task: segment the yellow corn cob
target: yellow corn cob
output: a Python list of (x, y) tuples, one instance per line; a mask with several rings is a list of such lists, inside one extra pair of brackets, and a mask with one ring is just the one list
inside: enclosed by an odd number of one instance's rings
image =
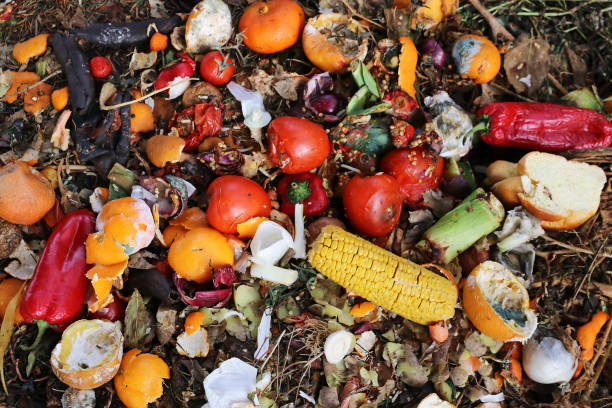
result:
[(428, 324), (450, 318), (454, 315), (454, 307), (458, 296), (456, 288), (448, 279), (437, 274), (406, 259), (402, 258), (336, 226), (328, 225), (322, 229), (308, 254), (309, 260), (313, 267), (348, 290), (405, 318), (421, 324)]

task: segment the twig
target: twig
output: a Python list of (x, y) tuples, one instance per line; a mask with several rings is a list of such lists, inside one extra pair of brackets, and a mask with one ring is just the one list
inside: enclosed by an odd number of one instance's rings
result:
[(107, 105), (101, 106), (101, 110), (110, 110), (114, 109), (133, 104), (134, 103), (142, 101), (154, 95), (158, 94), (167, 90), (173, 87), (184, 83), (190, 81), (199, 81), (199, 78), (186, 78), (178, 82), (160, 89), (156, 90), (144, 95), (139, 98), (124, 102), (113, 105)]
[(565, 95), (569, 92), (562, 86), (562, 85), (552, 74), (548, 73), (547, 72), (547, 77), (551, 82), (559, 91)]
[(515, 39), (513, 35), (507, 31), (491, 13), (487, 8), (483, 6), (479, 0), (468, 0), (472, 5), (483, 17), (486, 21), (490, 27), (492, 31), (494, 39), (497, 40), (501, 39), (507, 42), (513, 42)]
[[(590, 395), (601, 374), (612, 351), (612, 341), (610, 341), (606, 349), (604, 358), (597, 367), (595, 372), (588, 386), (587, 394), (587, 399)], [(597, 363), (600, 356), (602, 356), (605, 345), (608, 341), (609, 336), (612, 329), (612, 319), (609, 319), (606, 327), (605, 336), (604, 336), (600, 347), (593, 361), (593, 366)]]
[(274, 352), (279, 345), (286, 332), (286, 328), (280, 335), (277, 342), (264, 361), (259, 370), (262, 371), (263, 371), (263, 369), (266, 365), (269, 360), (274, 353)]
[(15, 91), (9, 94), (4, 95), (4, 98), (11, 96), (20, 94), (25, 93), (52, 78), (62, 72), (61, 68), (60, 70), (57, 70), (50, 74), (45, 77), (39, 81), (23, 89), (18, 89)]
[(573, 303), (588, 277), (589, 281), (593, 271), (602, 261), (603, 263), (604, 258), (599, 258), (599, 255), (603, 248), (604, 248), (607, 241), (607, 237), (600, 246), (595, 254), (591, 263), (587, 271), (580, 284), (576, 290), (572, 299), (571, 303)]
[(496, 83), (492, 82), (488, 84), (511, 95), (527, 102), (536, 102), (536, 101), (530, 98), (525, 97), (510, 90)]
[(346, 0), (341, 0), (341, 1), (349, 11), (351, 14), (372, 24), (378, 27), (379, 28), (385, 29), (386, 28), (382, 25), (356, 12), (356, 10), (351, 7)]
[[(542, 238), (546, 240), (564, 248), (572, 250), (576, 252), (590, 254), (588, 255), (593, 255), (594, 253), (592, 250), (581, 248), (564, 243), (554, 239), (546, 235), (543, 235), (539, 237)], [(608, 258), (612, 258), (612, 254), (603, 253), (599, 255)]]

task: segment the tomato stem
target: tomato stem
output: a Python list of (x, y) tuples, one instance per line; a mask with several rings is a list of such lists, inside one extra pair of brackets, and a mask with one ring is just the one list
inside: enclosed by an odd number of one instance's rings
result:
[(56, 326), (51, 324), (43, 320), (34, 320), (36, 323), (38, 330), (37, 336), (36, 337), (33, 343), (29, 346), (22, 346), (21, 349), (25, 351), (30, 351), (36, 348), (39, 344), (42, 339), (44, 334), (48, 328)]

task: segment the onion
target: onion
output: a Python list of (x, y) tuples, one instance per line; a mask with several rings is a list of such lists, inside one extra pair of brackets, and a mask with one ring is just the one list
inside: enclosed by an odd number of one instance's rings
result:
[(351, 352), (355, 345), (355, 337), (352, 333), (345, 330), (340, 330), (329, 335), (326, 340), (324, 346), (324, 353), (328, 362), (332, 364), (336, 364), (341, 361), (345, 356)]
[(340, 109), (341, 102), (342, 102), (338, 96), (334, 94), (329, 94), (316, 97), (310, 100), (310, 106), (312, 110), (316, 113), (333, 114), (337, 113)]
[(419, 45), (420, 50), (423, 55), (427, 55), (431, 57), (433, 61), (434, 67), (440, 68), (444, 66), (446, 58), (444, 50), (440, 46), (435, 40), (431, 39), (424, 39)]
[(570, 381), (576, 369), (578, 362), (577, 357), (568, 351), (560, 340), (552, 337), (544, 337), (539, 340), (532, 339), (528, 342), (523, 351), (523, 367), (529, 378), (536, 382), (543, 384), (550, 384)]
[(344, 115), (344, 109), (346, 105), (346, 100), (341, 96), (332, 92), (334, 85), (333, 79), (328, 72), (312, 76), (304, 87), (303, 98), (305, 107), (309, 109), (317, 118), (327, 122), (332, 122), (339, 121)]

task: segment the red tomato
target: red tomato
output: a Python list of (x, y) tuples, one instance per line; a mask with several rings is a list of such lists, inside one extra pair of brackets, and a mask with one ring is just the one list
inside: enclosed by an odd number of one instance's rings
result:
[(289, 116), (283, 116), (272, 120), (268, 127), (269, 151), (269, 157), (273, 164), (281, 168), (282, 173), (295, 174), (309, 171), (321, 165), (330, 152), (330, 144), (328, 136), (324, 129), (319, 125), (306, 119)]
[(352, 225), (363, 235), (375, 237), (386, 235), (398, 224), (402, 208), (402, 200), (399, 190), (399, 183), (392, 177), (385, 174), (376, 174), (378, 175), (364, 177), (355, 175), (347, 184), (343, 194), (343, 200), (345, 212)]
[(106, 306), (93, 313), (88, 313), (88, 318), (93, 319), (99, 319), (108, 320), (113, 322), (118, 321), (122, 321), (124, 318), (126, 305), (124, 301), (115, 294), (113, 294), (113, 301)]
[(246, 221), (254, 217), (260, 216), (269, 217), (271, 209), (271, 202), (265, 190), (255, 182), (242, 176), (230, 175), (225, 175), (214, 180), (209, 186), (207, 190), (206, 195), (208, 206), (206, 214), (208, 222), (216, 229), (224, 233), (237, 234), (237, 225)]
[(203, 79), (208, 82), (215, 85), (224, 85), (230, 81), (234, 73), (235, 67), (228, 54), (223, 55), (220, 51), (211, 51), (204, 55), (204, 56), (200, 63), (200, 73)]
[(405, 148), (394, 150), (385, 155), (381, 162), (381, 171), (394, 177), (400, 183), (400, 191), (403, 198), (410, 207), (419, 207), (422, 203), (424, 194), (428, 189), (436, 190), (440, 184), (444, 169), (444, 161), (441, 157), (434, 155), (422, 146), (412, 148)]
[(112, 65), (110, 61), (106, 58), (102, 56), (96, 56), (91, 59), (89, 64), (91, 72), (93, 77), (100, 79), (106, 78), (111, 73), (112, 69)]

